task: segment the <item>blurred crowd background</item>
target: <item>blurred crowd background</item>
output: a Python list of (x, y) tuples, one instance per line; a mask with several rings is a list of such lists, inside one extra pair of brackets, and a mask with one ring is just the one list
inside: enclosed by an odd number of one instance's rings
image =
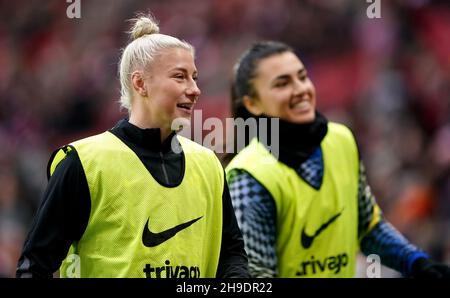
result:
[[(267, 39), (281, 40), (293, 46), (305, 64), (318, 92), (318, 108), (330, 119), (347, 124), (355, 132), (368, 172), (369, 182), (386, 217), (411, 241), (428, 252), (437, 260), (450, 264), (450, 8), (449, 1), (413, 0), (381, 0), (381, 18), (369, 19), (366, 13), (369, 2), (357, 0), (166, 0), (80, 0), (81, 18), (67, 18), (66, 11), (70, 4), (65, 1), (14, 1), (0, 0), (0, 276), (12, 277), (25, 238), (46, 186), (46, 165), (51, 152), (63, 144), (110, 128), (127, 113), (120, 110), (117, 68), (121, 50), (127, 43), (127, 21), (138, 11), (151, 11), (160, 22), (161, 32), (187, 40), (196, 47), (197, 65), (202, 96), (197, 107), (203, 111), (203, 119), (214, 116), (223, 119), (229, 115), (229, 83), (234, 63), (242, 51), (256, 40)], [(383, 277), (397, 277), (397, 273), (385, 269)], [(365, 258), (360, 257), (360, 265), (364, 268)], [(357, 275), (366, 276), (362, 268)]]

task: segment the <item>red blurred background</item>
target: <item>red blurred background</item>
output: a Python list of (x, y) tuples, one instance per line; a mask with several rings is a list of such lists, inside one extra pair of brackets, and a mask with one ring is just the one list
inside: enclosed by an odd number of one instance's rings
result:
[[(120, 52), (127, 42), (128, 19), (132, 18), (135, 12), (150, 10), (160, 22), (161, 32), (187, 40), (196, 47), (200, 86), (202, 95), (197, 108), (202, 109), (203, 117), (226, 118), (229, 114), (229, 83), (233, 65), (240, 53), (256, 40), (273, 39), (283, 41), (294, 47), (306, 66), (317, 89), (319, 109), (330, 119), (348, 124), (356, 135), (368, 172), (369, 182), (387, 218), (408, 238), (438, 260), (450, 263), (450, 8), (449, 1), (413, 0), (381, 1), (381, 18), (369, 19), (366, 13), (369, 2), (349, 0), (226, 0), (170, 0), (166, 1), (80, 0), (81, 18), (67, 18), (67, 1), (12, 1), (0, 0), (0, 276), (13, 276), (21, 248), (46, 184), (46, 164), (51, 152), (60, 145), (110, 128), (127, 113), (119, 109), (119, 87), (117, 68)], [(386, 269), (383, 276), (399, 276)]]

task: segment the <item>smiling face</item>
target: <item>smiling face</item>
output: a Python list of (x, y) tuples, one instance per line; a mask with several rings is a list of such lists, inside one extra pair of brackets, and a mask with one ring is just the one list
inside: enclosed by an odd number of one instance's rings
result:
[(158, 127), (165, 131), (171, 131), (172, 122), (176, 119), (180, 119), (190, 123), (191, 114), (194, 106), (201, 92), (197, 85), (197, 70), (194, 61), (193, 54), (188, 50), (181, 48), (169, 48), (160, 52), (149, 65), (147, 70), (143, 73), (143, 79), (139, 82), (139, 77), (135, 76), (138, 93), (140, 94), (141, 100), (135, 100), (131, 114), (131, 118), (139, 118), (139, 123), (144, 123), (139, 126), (153, 127)]
[(175, 118), (183, 118), (190, 120), (193, 107), (197, 100), (201, 92), (197, 85), (197, 71), (192, 53), (182, 48), (173, 48), (165, 50), (159, 55), (155, 59), (152, 63), (145, 84), (148, 91), (149, 103), (152, 107), (150, 108), (154, 111), (153, 116), (162, 124), (172, 123)]
[(308, 76), (304, 65), (294, 53), (289, 51), (270, 56), (259, 61), (256, 70), (255, 75), (251, 82), (255, 91), (256, 95), (252, 97), (248, 96), (244, 96), (244, 103), (248, 111), (255, 115), (265, 115), (273, 117), (278, 117), (286, 121), (299, 124), (313, 121), (315, 117), (316, 95), (315, 88)]

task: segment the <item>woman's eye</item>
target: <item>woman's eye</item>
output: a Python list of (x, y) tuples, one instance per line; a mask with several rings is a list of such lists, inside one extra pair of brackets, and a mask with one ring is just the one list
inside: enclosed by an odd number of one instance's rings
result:
[(177, 79), (184, 79), (184, 75), (182, 74), (176, 74), (174, 77)]
[(303, 71), (299, 73), (298, 76), (299, 80), (304, 81), (308, 78), (308, 76), (306, 72), (307, 71)]
[(280, 81), (276, 83), (275, 82), (275, 87), (283, 87), (287, 85), (287, 82), (285, 81)]

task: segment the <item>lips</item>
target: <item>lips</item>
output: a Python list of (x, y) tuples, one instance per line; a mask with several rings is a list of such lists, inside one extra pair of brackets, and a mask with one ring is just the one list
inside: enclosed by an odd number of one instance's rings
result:
[(185, 103), (179, 103), (178, 102), (177, 107), (186, 111), (189, 112), (192, 110), (194, 104), (191, 102), (187, 102)]
[(302, 100), (294, 103), (291, 103), (290, 106), (291, 109), (301, 112), (305, 112), (310, 110), (312, 107), (312, 105), (310, 101), (308, 100)]

